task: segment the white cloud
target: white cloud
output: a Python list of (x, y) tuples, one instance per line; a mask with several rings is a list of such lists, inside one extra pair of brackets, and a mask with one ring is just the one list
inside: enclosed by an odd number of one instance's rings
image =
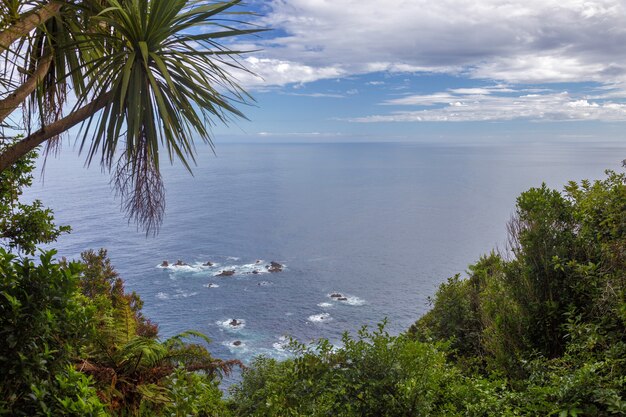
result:
[(259, 46), (265, 49), (251, 68), (262, 76), (265, 82), (253, 81), (253, 85), (281, 85), (378, 71), (401, 72), (442, 72), (516, 83), (572, 82), (585, 81), (610, 82), (626, 81), (626, 3), (620, 0), (384, 0), (270, 0), (265, 3), (266, 9), (262, 24), (279, 30), (280, 35), (260, 42)]
[(249, 57), (244, 60), (244, 66), (251, 71), (250, 73), (241, 71), (230, 71), (240, 83), (248, 87), (267, 86), (275, 85), (280, 86), (293, 83), (306, 83), (322, 79), (337, 78), (348, 74), (338, 66), (312, 66), (286, 60), (253, 57)]
[(421, 106), (436, 107), (412, 111), (397, 111), (387, 114), (373, 115), (351, 119), (349, 121), (362, 123), (383, 122), (454, 122), (528, 120), (533, 121), (570, 121), (585, 120), (608, 121), (626, 121), (626, 104), (611, 102), (600, 102), (573, 96), (567, 92), (538, 94), (529, 94), (520, 96), (481, 94), (470, 95), (445, 93), (422, 95), (415, 95), (385, 102), (384, 104), (400, 106)]
[(308, 97), (317, 98), (345, 98), (346, 96), (341, 94), (331, 93), (290, 93), (287, 95), (296, 96)]

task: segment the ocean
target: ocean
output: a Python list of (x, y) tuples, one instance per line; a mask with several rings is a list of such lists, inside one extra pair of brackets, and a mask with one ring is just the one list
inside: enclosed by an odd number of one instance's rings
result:
[[(569, 180), (602, 178), (605, 169), (619, 170), (626, 153), (620, 143), (578, 140), (432, 143), (287, 143), (217, 144), (216, 155), (207, 147), (200, 147), (193, 177), (179, 165), (163, 167), (167, 193), (166, 217), (157, 237), (147, 236), (124, 218), (109, 186), (109, 176), (96, 167), (83, 168), (84, 159), (69, 148), (47, 162), (43, 181), (41, 171), (25, 198), (38, 198), (54, 210), (58, 223), (72, 225), (73, 233), (61, 237), (54, 246), (62, 257), (76, 258), (86, 249), (106, 248), (114, 266), (126, 282), (127, 289), (136, 291), (144, 300), (144, 313), (158, 324), (163, 338), (191, 329), (202, 331), (212, 339), (210, 349), (216, 357), (239, 359), (247, 363), (256, 355), (286, 358), (285, 342), (290, 336), (306, 343), (323, 337), (339, 343), (342, 333), (387, 320), (387, 331), (396, 334), (405, 330), (429, 308), (428, 299), (448, 277), (466, 272), (467, 266), (491, 250), (506, 250), (506, 223), (514, 212), (515, 199), (523, 190), (545, 183), (560, 190)], [(282, 272), (270, 273), (264, 268), (273, 260), (286, 266)], [(188, 266), (160, 268), (163, 259), (173, 264), (178, 258)], [(235, 270), (233, 276), (215, 276), (224, 269)], [(337, 291), (345, 300), (330, 296)]]

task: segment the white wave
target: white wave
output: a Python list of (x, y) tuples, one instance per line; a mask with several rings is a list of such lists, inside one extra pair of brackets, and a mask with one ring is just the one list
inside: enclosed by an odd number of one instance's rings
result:
[(252, 275), (268, 274), (269, 272), (265, 267), (265, 266), (253, 263), (249, 264), (237, 265), (236, 264), (226, 265), (220, 268), (213, 273), (213, 276), (221, 276), (220, 274), (224, 271), (234, 271), (234, 275), (226, 275), (229, 276)]
[[(268, 274), (268, 264), (263, 260), (257, 260), (251, 263), (239, 264), (233, 263), (241, 258), (228, 256), (227, 258), (230, 262), (225, 263), (224, 265), (213, 261), (211, 265), (206, 265), (206, 261), (193, 262), (192, 264), (176, 265), (176, 263), (171, 263), (167, 266), (157, 265), (156, 268), (166, 270), (172, 273), (193, 273), (212, 272), (212, 276), (218, 276), (224, 271), (233, 270), (235, 275), (247, 275)], [(283, 269), (287, 266), (283, 265)]]
[(349, 305), (358, 306), (364, 305), (366, 303), (365, 300), (358, 298), (360, 297), (352, 296), (348, 296), (346, 301), (340, 301)]
[(162, 300), (166, 300), (169, 299), (169, 295), (167, 293), (163, 292), (158, 292), (155, 297), (158, 299)]
[(206, 262), (199, 261), (201, 262), (195, 262), (191, 264), (176, 265), (175, 263), (172, 263), (167, 266), (157, 265), (156, 268), (167, 270), (171, 272), (178, 273), (197, 273), (213, 269), (219, 268), (221, 264), (212, 262), (212, 265), (205, 265)]
[(333, 320), (329, 313), (322, 313), (320, 314), (312, 315), (308, 317), (308, 320), (312, 322), (325, 322)]
[[(243, 319), (226, 319), (227, 320), (220, 321), (216, 321), (216, 324), (222, 328), (228, 330), (232, 331), (236, 331), (240, 330), (244, 328), (247, 322)], [(232, 320), (236, 320), (237, 321), (237, 325), (231, 324)]]
[(320, 302), (322, 303), (318, 303), (317, 306), (324, 308), (328, 308), (333, 306), (333, 304), (332, 303), (324, 302)]
[(272, 345), (274, 349), (281, 352), (285, 352), (287, 349), (289, 345), (289, 339), (285, 336), (280, 336), (278, 342), (273, 343), (273, 345)]
[(178, 289), (176, 290), (176, 294), (172, 297), (178, 299), (182, 298), (186, 298), (194, 296), (198, 294), (198, 292), (190, 292)]
[(202, 286), (205, 286), (203, 287), (210, 288), (219, 288), (219, 285), (214, 283), (208, 283)]

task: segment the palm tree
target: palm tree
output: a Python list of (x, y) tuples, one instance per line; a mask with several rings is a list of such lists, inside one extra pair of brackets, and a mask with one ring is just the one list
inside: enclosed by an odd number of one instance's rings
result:
[[(161, 149), (169, 161), (179, 159), (189, 171), (195, 160), (194, 138), (211, 145), (210, 127), (216, 122), (227, 122), (234, 117), (245, 117), (235, 106), (249, 102), (251, 98), (228, 72), (233, 69), (247, 71), (236, 58), (243, 52), (229, 49), (219, 42), (232, 37), (256, 33), (262, 30), (239, 20), (250, 13), (233, 11), (242, 0), (215, 2), (195, 0), (76, 0), (72, 1), (2, 0), (3, 21), (0, 27), (0, 51), (5, 68), (13, 68), (13, 73), (5, 73), (0, 83), (8, 89), (0, 98), (0, 122), (4, 122), (17, 107), (30, 97), (23, 111), (29, 124), (35, 121), (40, 128), (0, 152), (0, 173), (43, 142), (54, 144), (57, 136), (81, 123), (80, 149), (86, 151), (88, 164), (98, 159), (103, 168), (113, 173), (114, 183), (128, 215), (148, 232), (157, 230), (164, 209), (163, 187), (159, 166)], [(61, 114), (66, 94), (71, 88), (76, 103), (67, 115)], [(15, 70), (21, 73), (21, 83), (15, 84)]]

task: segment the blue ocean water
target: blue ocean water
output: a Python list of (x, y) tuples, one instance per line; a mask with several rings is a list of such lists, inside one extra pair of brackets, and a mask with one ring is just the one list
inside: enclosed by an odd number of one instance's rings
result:
[[(146, 315), (159, 323), (161, 335), (167, 337), (188, 329), (203, 331), (214, 341), (210, 348), (217, 357), (249, 360), (258, 353), (283, 358), (285, 335), (307, 342), (325, 336), (337, 342), (343, 332), (388, 319), (391, 333), (403, 331), (428, 309), (428, 298), (447, 277), (464, 272), (468, 265), (495, 248), (505, 249), (506, 222), (512, 214), (517, 194), (544, 181), (559, 190), (569, 180), (602, 178), (605, 168), (619, 170), (625, 151), (618, 143), (554, 141), (471, 143), (410, 143), (218, 144), (216, 156), (207, 148), (201, 148), (193, 178), (181, 166), (163, 168), (167, 191), (167, 214), (158, 237), (147, 237), (124, 219), (109, 187), (109, 177), (97, 168), (83, 169), (83, 159), (69, 149), (47, 162), (44, 182), (36, 181), (26, 198), (38, 198), (55, 210), (57, 222), (73, 226), (73, 234), (61, 237), (55, 245), (62, 257), (77, 258), (83, 249), (107, 247), (113, 263), (130, 289), (142, 295)], [(284, 272), (250, 274), (272, 260), (286, 265)], [(176, 268), (158, 268), (165, 258), (172, 263), (179, 258), (191, 266)], [(214, 276), (222, 269), (236, 269), (236, 275), (228, 277)], [(333, 291), (346, 296), (345, 302), (331, 299)], [(228, 325), (233, 317), (244, 324), (234, 327)], [(217, 264), (213, 267), (202, 267), (207, 260)]]

